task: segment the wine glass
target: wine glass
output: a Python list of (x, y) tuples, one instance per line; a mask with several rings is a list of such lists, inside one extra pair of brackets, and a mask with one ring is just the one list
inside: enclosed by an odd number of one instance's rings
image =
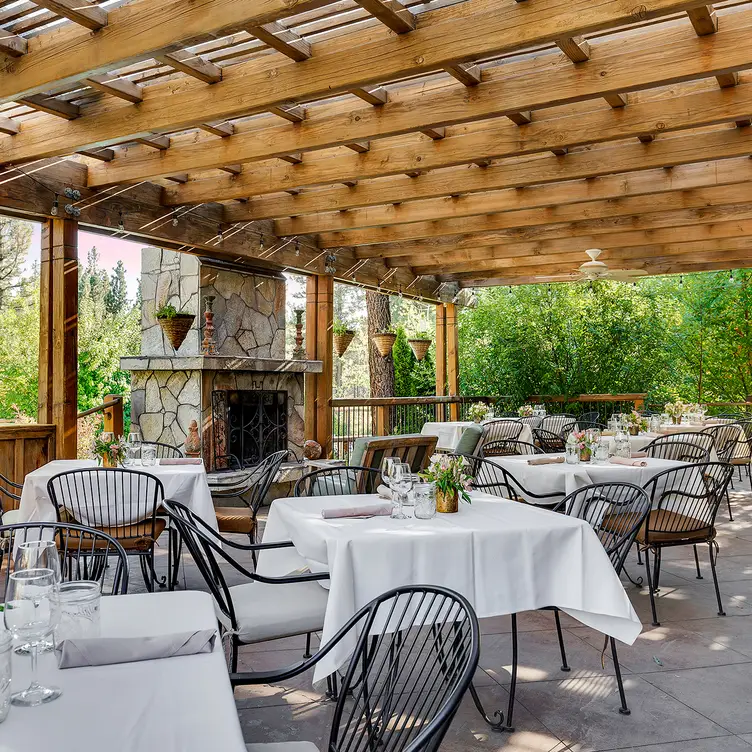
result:
[[(61, 580), (61, 570), (59, 553), (55, 541), (51, 540), (37, 540), (35, 541), (27, 541), (17, 544), (14, 559), (14, 571), (42, 569), (49, 569), (53, 574), (56, 587), (59, 587)], [(44, 639), (38, 645), (39, 652), (48, 652), (54, 648), (53, 641)], [(28, 655), (31, 651), (31, 646), (28, 642), (15, 648), (16, 654)]]
[(125, 454), (123, 462), (123, 466), (127, 467), (135, 465), (141, 458), (141, 448), (142, 438), (138, 429), (132, 429), (128, 435), (125, 450)]
[(392, 486), (393, 490), (397, 495), (397, 505), (393, 510), (391, 516), (394, 519), (408, 519), (408, 516), (404, 514), (403, 509), (404, 500), (406, 496), (412, 488), (413, 484), (413, 475), (409, 464), (398, 462), (394, 464), (392, 474)]
[(392, 491), (392, 482), (394, 467), (395, 465), (400, 463), (400, 458), (393, 456), (384, 456), (380, 466), (380, 471), (383, 483)]
[(53, 604), (53, 595), (57, 587), (54, 572), (46, 567), (35, 569), (15, 571), (9, 576), (4, 609), (4, 619), (6, 628), (10, 631), (14, 638), (29, 642), (31, 646), (31, 680), (28, 688), (11, 696), (12, 704), (20, 706), (34, 706), (49, 702), (59, 697), (62, 692), (59, 688), (42, 686), (37, 682), (38, 649), (40, 642), (52, 633), (57, 623), (57, 609)]

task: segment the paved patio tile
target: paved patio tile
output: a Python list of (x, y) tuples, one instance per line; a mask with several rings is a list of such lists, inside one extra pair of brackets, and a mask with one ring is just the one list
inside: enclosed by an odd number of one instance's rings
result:
[(277, 705), (269, 707), (254, 707), (246, 709), (240, 708), (239, 715), (244, 737), (246, 743), (298, 741), (309, 741), (318, 745), (321, 750), (325, 749), (335, 705), (327, 700), (306, 703)]
[(650, 682), (732, 733), (752, 733), (752, 673), (749, 664), (736, 665), (653, 674), (647, 678)]
[(752, 658), (752, 617), (746, 616), (728, 617), (722, 618), (712, 618), (689, 621), (681, 626), (701, 636), (707, 640), (731, 649), (748, 657)]
[[(749, 745), (740, 737), (732, 736), (715, 737), (688, 741), (642, 746), (632, 746), (611, 751), (615, 752), (749, 752)], [(581, 747), (577, 744), (570, 747), (571, 752), (580, 752)], [(606, 752), (605, 750), (599, 752)]]
[[(722, 547), (717, 564), (718, 581), (722, 583), (752, 580), (752, 554), (732, 556), (727, 555), (726, 550)], [(702, 580), (696, 579), (696, 569), (692, 555), (685, 560), (663, 561), (662, 570), (684, 578), (693, 583), (713, 586), (712, 574), (706, 550), (699, 550)]]

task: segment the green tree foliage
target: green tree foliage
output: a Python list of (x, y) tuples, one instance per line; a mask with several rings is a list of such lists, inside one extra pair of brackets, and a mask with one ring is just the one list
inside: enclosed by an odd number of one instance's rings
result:
[(395, 396), (399, 397), (420, 396), (426, 396), (435, 394), (435, 369), (433, 352), (431, 350), (421, 362), (417, 360), (408, 342), (409, 337), (403, 326), (398, 326), (397, 331), (397, 337), (393, 350), (393, 355), (395, 371)]
[(4, 308), (10, 295), (19, 292), (22, 282), (22, 269), (26, 260), (32, 234), (32, 227), (31, 223), (0, 217), (0, 309)]

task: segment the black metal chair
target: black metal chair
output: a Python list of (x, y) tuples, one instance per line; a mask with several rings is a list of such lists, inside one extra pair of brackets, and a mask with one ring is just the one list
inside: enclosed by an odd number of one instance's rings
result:
[(607, 429), (606, 425), (596, 421), (585, 421), (582, 419), (578, 419), (576, 426), (579, 431), (589, 430), (593, 430), (602, 431)]
[(712, 426), (707, 426), (702, 433), (712, 436), (717, 456), (719, 461), (729, 463), (733, 457), (738, 445), (739, 440), (744, 437), (744, 432), (740, 424), (735, 422)]
[(542, 428), (533, 428), (532, 430), (535, 443), (539, 446), (544, 453), (561, 453), (565, 451), (565, 439), (560, 435)]
[(739, 447), (732, 457), (729, 463), (738, 469), (739, 476), (739, 480), (742, 481), (742, 467), (746, 468), (748, 479), (752, 484), (752, 420), (741, 420), (737, 422), (743, 433), (743, 438), (740, 438), (740, 444), (744, 445)]
[(380, 471), (374, 468), (344, 465), (322, 469), (306, 474), (297, 481), (294, 488), (294, 497), (333, 496), (356, 494), (370, 494), (377, 493), (377, 488), (381, 481)]
[(560, 435), (563, 433), (565, 426), (577, 423), (577, 419), (575, 415), (564, 413), (559, 414), (550, 414), (542, 418), (539, 428)]
[(645, 448), (658, 446), (664, 443), (679, 442), (699, 446), (710, 454), (714, 447), (714, 439), (711, 435), (704, 432), (674, 432), (664, 435), (659, 436), (651, 441)]
[(582, 423), (601, 423), (600, 413), (597, 411), (589, 411), (591, 412), (586, 412), (579, 416), (578, 420), (578, 424), (582, 426)]
[(47, 490), (55, 506), (58, 522), (74, 522), (102, 531), (116, 539), (131, 557), (137, 555), (147, 589), (152, 592), (155, 582), (161, 587), (173, 582), (172, 570), (177, 544), (172, 530), (169, 537), (168, 573), (166, 578), (158, 578), (155, 569), (155, 548), (157, 540), (166, 528), (166, 520), (156, 514), (164, 496), (162, 483), (154, 476), (146, 472), (119, 468), (72, 469), (54, 476), (48, 481)]
[[(719, 549), (716, 541), (715, 519), (734, 469), (726, 463), (711, 462), (683, 466), (666, 470), (654, 476), (644, 486), (651, 500), (652, 508), (646, 521), (636, 535), (638, 546), (645, 554), (645, 563), (654, 627), (659, 625), (654, 597), (659, 585), (662, 548), (691, 545), (693, 549), (698, 580), (702, 578), (697, 550), (698, 543), (707, 543), (718, 606), (718, 615), (725, 615), (722, 604), (716, 570), (716, 562)], [(654, 563), (651, 571), (649, 553), (653, 553)]]
[(516, 440), (500, 440), (486, 443), (482, 446), (481, 453), (482, 457), (545, 454), (541, 448), (530, 443)]
[[(472, 680), (479, 659), (480, 633), (477, 617), (468, 601), (459, 594), (444, 588), (421, 585), (401, 587), (384, 593), (362, 609), (312, 658), (282, 670), (230, 675), (233, 687), (285, 681), (310, 669), (344, 639), (355, 640), (355, 647), (345, 667), (342, 688), (338, 695), (326, 749), (330, 752), (381, 750), (388, 752), (436, 752)], [(265, 752), (267, 744), (247, 745), (248, 752)]]
[[(310, 634), (323, 628), (328, 591), (319, 585), (317, 581), (330, 578), (328, 573), (291, 575), (278, 578), (265, 577), (250, 571), (236, 561), (228, 552), (231, 547), (240, 551), (251, 552), (292, 547), (292, 542), (261, 544), (240, 544), (219, 534), (183, 505), (173, 500), (164, 500), (163, 508), (178, 532), (215, 600), (220, 624), (229, 636), (231, 671), (237, 671), (237, 651), (239, 646), (303, 634), (307, 635), (306, 658), (310, 653)], [(224, 562), (248, 578), (248, 582), (229, 588), (219, 563)], [(276, 586), (287, 585), (286, 598), (282, 597)]]
[(165, 459), (180, 458), (184, 457), (183, 451), (179, 447), (160, 442), (143, 441), (140, 446), (150, 446), (155, 447), (157, 459)]
[(127, 594), (129, 571), (126, 551), (116, 539), (103, 531), (81, 525), (56, 522), (28, 522), (0, 526), (0, 572), (5, 572), (3, 594), (7, 588), (16, 543), (45, 540), (55, 540), (60, 557), (61, 567), (62, 581), (93, 580), (99, 582), (103, 594)]
[(20, 495), (23, 485), (12, 481), (4, 475), (0, 474), (0, 521), (7, 514), (19, 508), (21, 496)]
[(710, 454), (708, 450), (697, 444), (676, 440), (656, 440), (647, 445), (643, 450), (647, 457), (678, 461), (688, 463), (706, 463), (710, 461)]
[(484, 447), (486, 443), (501, 440), (517, 440), (524, 428), (524, 424), (520, 421), (512, 419), (500, 419), (488, 422), (483, 427), (483, 435), (482, 444)]

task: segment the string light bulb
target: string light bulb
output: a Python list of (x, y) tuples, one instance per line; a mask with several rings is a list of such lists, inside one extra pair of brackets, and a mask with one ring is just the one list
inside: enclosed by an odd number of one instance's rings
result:
[(223, 242), (224, 238), (222, 229), (221, 225), (218, 225), (217, 234), (218, 242)]
[(734, 273), (732, 269), (730, 272), (729, 281), (730, 283), (734, 283)]
[(299, 239), (296, 239), (295, 246), (295, 256), (298, 257), (300, 256), (300, 243)]
[(119, 231), (124, 232), (125, 230), (124, 219), (122, 210), (119, 211), (119, 216), (118, 229)]
[(261, 235), (259, 241), (259, 252), (263, 252), (265, 248), (264, 237), (265, 236)]
[(59, 205), (58, 194), (55, 194), (54, 200), (52, 206), (50, 210), (50, 214), (53, 216), (58, 216), (59, 210)]
[(679, 284), (679, 286), (683, 286), (683, 275), (680, 275)]
[(172, 225), (173, 227), (177, 227), (179, 223), (178, 217), (176, 216), (174, 216), (172, 220)]

